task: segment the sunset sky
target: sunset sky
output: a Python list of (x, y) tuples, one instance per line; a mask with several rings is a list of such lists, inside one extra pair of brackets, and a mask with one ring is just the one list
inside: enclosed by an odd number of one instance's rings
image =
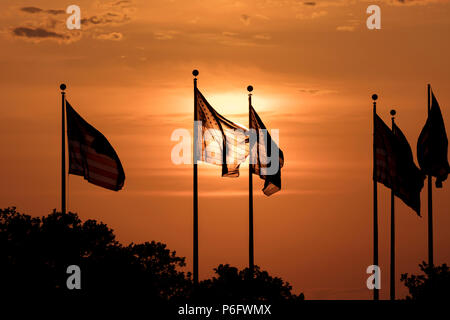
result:
[[(187, 258), (187, 271), (192, 271), (192, 166), (172, 164), (171, 151), (175, 144), (169, 137), (176, 128), (192, 129), (193, 109), (192, 69), (199, 69), (198, 88), (217, 111), (232, 121), (248, 126), (247, 84), (254, 85), (253, 105), (268, 128), (280, 130), (280, 147), (284, 151), (285, 165), (282, 171), (282, 190), (269, 198), (262, 193), (263, 181), (254, 176), (255, 264), (291, 283), (295, 293), (303, 292), (307, 299), (368, 299), (373, 296), (366, 286), (366, 269), (372, 262), (372, 95), (379, 94), (379, 115), (390, 125), (389, 111), (394, 107), (397, 111), (396, 121), (407, 137), (415, 154), (417, 140), (427, 115), (427, 83), (431, 83), (442, 110), (446, 127), (450, 131), (450, 0), (331, 1), (265, 0), (236, 1), (216, 0), (122, 0), (106, 1), (92, 0), (48, 1), (1, 0), (0, 5), (0, 141), (1, 159), (0, 207), (16, 206), (20, 212), (41, 217), (60, 207), (61, 101), (59, 83), (67, 83), (67, 98), (78, 113), (107, 137), (120, 157), (126, 174), (124, 190), (117, 192), (101, 189), (74, 175), (68, 178), (68, 209), (79, 214), (82, 219), (99, 219), (113, 229), (122, 243), (160, 241)], [(199, 258), (200, 280), (212, 276), (214, 267), (224, 262), (242, 268), (248, 264), (248, 165), (243, 165), (240, 178), (221, 178), (221, 167), (199, 164)], [(408, 293), (399, 280), (401, 273), (419, 273), (418, 264), (427, 258), (426, 187), (422, 193), (422, 219), (397, 199), (397, 296), (403, 298)], [(450, 263), (450, 181), (445, 181), (443, 190), (434, 189), (435, 263)], [(389, 299), (389, 247), (390, 191), (379, 185), (381, 299)], [(65, 9), (72, 4), (80, 6), (83, 22), (81, 30), (67, 30)], [(368, 30), (366, 9), (371, 3), (381, 6), (381, 30)]]

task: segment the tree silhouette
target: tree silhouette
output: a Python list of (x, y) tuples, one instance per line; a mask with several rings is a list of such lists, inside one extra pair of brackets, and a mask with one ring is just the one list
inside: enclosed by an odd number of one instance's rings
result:
[(425, 262), (422, 262), (419, 266), (424, 275), (414, 275), (408, 276), (408, 272), (401, 275), (401, 280), (409, 290), (410, 296), (406, 296), (408, 300), (450, 300), (450, 268), (445, 264), (438, 266), (431, 266)]
[[(76, 213), (64, 214), (54, 211), (47, 216), (36, 218), (17, 212), (15, 207), (0, 209), (0, 274), (3, 275), (0, 290), (11, 293), (39, 293), (46, 292), (59, 294), (95, 297), (133, 295), (145, 300), (145, 302), (164, 306), (198, 301), (216, 303), (236, 302), (273, 303), (281, 302), (296, 303), (304, 299), (303, 294), (297, 296), (291, 293), (292, 287), (280, 278), (274, 277), (256, 267), (252, 278), (248, 268), (241, 271), (228, 265), (219, 265), (215, 270), (217, 276), (201, 282), (198, 287), (194, 286), (191, 275), (182, 271), (185, 266), (185, 258), (177, 256), (175, 251), (168, 250), (165, 244), (154, 241), (124, 246), (117, 241), (113, 231), (107, 225), (93, 220), (81, 221)], [(81, 270), (81, 290), (67, 290), (66, 281), (69, 276), (66, 271), (69, 265), (78, 265)]]
[(288, 283), (277, 277), (272, 277), (265, 271), (263, 271), (256, 265), (252, 276), (250, 269), (246, 268), (240, 271), (237, 268), (222, 264), (213, 270), (218, 276), (201, 282), (198, 290), (194, 296), (196, 300), (200, 300), (212, 303), (261, 303), (268, 302), (272, 303), (287, 302), (298, 302), (304, 300), (304, 294), (297, 296), (291, 293), (292, 288)]
[(7, 275), (2, 284), (2, 289), (19, 292), (44, 291), (62, 291), (67, 294), (66, 280), (68, 276), (66, 270), (69, 265), (79, 265), (82, 271), (82, 290), (73, 290), (70, 294), (121, 294), (125, 292), (144, 293), (146, 297), (159, 300), (168, 300), (174, 295), (183, 293), (190, 284), (190, 275), (178, 270), (185, 265), (185, 258), (177, 257), (176, 252), (168, 250), (165, 244), (152, 241), (140, 244), (121, 245), (115, 238), (114, 232), (104, 224), (93, 220), (81, 221), (75, 213), (62, 214), (56, 211), (41, 219), (18, 213), (14, 207), (0, 210), (0, 243), (1, 247), (0, 262), (1, 274)]

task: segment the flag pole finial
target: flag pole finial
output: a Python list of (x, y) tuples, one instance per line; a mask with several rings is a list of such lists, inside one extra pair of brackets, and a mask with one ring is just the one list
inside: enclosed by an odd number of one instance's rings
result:
[(251, 92), (253, 91), (253, 86), (249, 85), (247, 88), (248, 91)]
[(195, 68), (192, 72), (193, 76), (196, 77), (199, 75), (199, 71), (196, 69)]
[(372, 98), (375, 102), (378, 98), (378, 95), (377, 94), (373, 94), (372, 97)]
[(60, 86), (60, 88), (63, 92), (66, 88), (66, 86), (63, 82)]
[(393, 118), (396, 114), (396, 111), (397, 110), (393, 109), (390, 111), (390, 114)]

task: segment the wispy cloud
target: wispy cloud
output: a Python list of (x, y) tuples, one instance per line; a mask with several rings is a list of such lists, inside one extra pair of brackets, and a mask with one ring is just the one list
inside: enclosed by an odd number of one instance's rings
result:
[(301, 88), (298, 90), (302, 93), (313, 95), (321, 95), (326, 94), (335, 93), (338, 91), (324, 89), (310, 88)]
[(315, 19), (326, 16), (328, 13), (327, 11), (323, 10), (319, 11), (315, 11), (301, 12), (296, 15), (296, 18), (304, 20), (305, 19)]
[(83, 26), (92, 25), (99, 25), (118, 24), (122, 24), (131, 20), (131, 18), (125, 13), (118, 13), (108, 12), (99, 16), (95, 15), (88, 18), (81, 19), (81, 22)]
[(355, 31), (355, 26), (338, 26), (336, 29), (337, 31), (350, 32)]
[(10, 28), (10, 35), (14, 38), (26, 40), (36, 43), (46, 40), (52, 40), (61, 43), (70, 43), (81, 39), (82, 35), (90, 37), (94, 39), (118, 41), (123, 39), (123, 33), (112, 30), (104, 30), (104, 28), (117, 26), (129, 22), (135, 9), (132, 1), (128, 0), (120, 0), (118, 1), (113, 1), (98, 3), (95, 9), (98, 13), (89, 15), (85, 18), (81, 18), (81, 26), (83, 33), (79, 30), (67, 30), (65, 20), (67, 19), (65, 10), (59, 9), (46, 9), (35, 6), (30, 6), (22, 7), (18, 9), (28, 15), (34, 15), (40, 17)]
[(270, 35), (264, 34), (256, 34), (258, 35), (254, 35), (253, 38), (259, 40), (271, 40), (272, 37)]
[(93, 36), (95, 39), (106, 40), (110, 40), (117, 41), (122, 40), (123, 36), (123, 34), (118, 32), (112, 32), (110, 33), (100, 33)]
[(154, 32), (154, 38), (158, 40), (170, 40), (174, 39), (177, 34), (179, 34), (179, 31), (173, 30), (168, 30), (166, 31), (160, 31)]
[(32, 14), (43, 13), (47, 13), (53, 15), (57, 15), (66, 13), (64, 12), (66, 11), (59, 9), (50, 9), (46, 10), (36, 7), (30, 6), (32, 7), (24, 7), (20, 8), (21, 11)]
[(37, 38), (47, 38), (64, 39), (67, 37), (66, 36), (62, 34), (46, 30), (47, 29), (39, 28), (17, 27), (12, 30), (12, 31), (15, 35), (20, 37)]

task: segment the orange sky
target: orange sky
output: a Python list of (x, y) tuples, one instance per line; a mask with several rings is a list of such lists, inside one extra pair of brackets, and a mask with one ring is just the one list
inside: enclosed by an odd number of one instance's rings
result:
[[(292, 284), (296, 293), (304, 292), (307, 299), (368, 299), (373, 295), (366, 287), (366, 267), (372, 264), (372, 154), (371, 93), (379, 93), (379, 115), (390, 124), (389, 109), (396, 107), (397, 121), (415, 150), (417, 139), (426, 117), (426, 83), (431, 82), (440, 103), (446, 125), (450, 131), (450, 83), (448, 79), (450, 48), (450, 2), (442, 0), (390, 1), (322, 1), (268, 0), (234, 1), (217, 0), (103, 1), (79, 0), (66, 3), (80, 5), (82, 18), (87, 20), (80, 31), (68, 31), (65, 26), (66, 14), (47, 10), (66, 10), (60, 1), (34, 1), (2, 0), (0, 7), (0, 103), (1, 107), (0, 148), (2, 152), (0, 207), (17, 206), (19, 210), (34, 216), (41, 216), (60, 206), (60, 82), (66, 82), (68, 99), (77, 111), (109, 139), (122, 161), (126, 174), (125, 189), (116, 193), (89, 184), (79, 177), (70, 175), (68, 186), (68, 208), (83, 217), (100, 220), (112, 227), (122, 242), (162, 241), (182, 256), (186, 256), (189, 270), (192, 265), (192, 166), (174, 166), (170, 160), (172, 130), (179, 128), (192, 128), (192, 68), (200, 69), (199, 88), (214, 108), (231, 120), (247, 125), (247, 85), (254, 85), (253, 105), (268, 128), (280, 129), (280, 145), (285, 155), (285, 166), (282, 171), (283, 190), (267, 199), (260, 190), (264, 182), (255, 176), (255, 263)], [(243, 167), (239, 179), (220, 178), (220, 168), (199, 165), (200, 279), (211, 276), (213, 268), (223, 262), (244, 268), (248, 260), (248, 241), (247, 166)], [(422, 219), (397, 199), (397, 280), (402, 272), (418, 272), (418, 263), (427, 258), (426, 190), (422, 194)], [(448, 180), (434, 195), (436, 263), (450, 262), (450, 188)], [(380, 185), (380, 263), (382, 271), (381, 298), (389, 298), (389, 192)], [(381, 5), (382, 30), (373, 31), (366, 29), (366, 7), (371, 4)], [(406, 291), (398, 280), (398, 297), (405, 297)]]

